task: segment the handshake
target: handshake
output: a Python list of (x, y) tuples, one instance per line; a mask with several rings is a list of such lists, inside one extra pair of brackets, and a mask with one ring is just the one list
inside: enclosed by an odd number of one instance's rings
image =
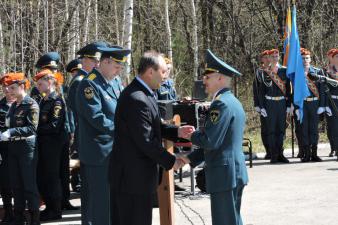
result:
[[(189, 125), (185, 125), (178, 128), (178, 136), (179, 138), (183, 138), (189, 140), (190, 140), (192, 135), (195, 131), (195, 129), (194, 127)], [(187, 154), (179, 153), (180, 154), (176, 154), (176, 159), (175, 163), (173, 167), (174, 170), (177, 170), (181, 168), (186, 164), (190, 163), (190, 161), (188, 157), (187, 158)]]
[(187, 155), (189, 154), (185, 153), (180, 153), (175, 155), (176, 156), (176, 160), (174, 165), (173, 168), (174, 170), (178, 170), (184, 166), (185, 164), (189, 164), (190, 162), (190, 160)]

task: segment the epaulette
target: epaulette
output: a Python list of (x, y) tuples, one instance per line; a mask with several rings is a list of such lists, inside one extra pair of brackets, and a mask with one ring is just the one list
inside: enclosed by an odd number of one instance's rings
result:
[(88, 79), (92, 81), (96, 78), (96, 74), (95, 73), (91, 73), (88, 77)]

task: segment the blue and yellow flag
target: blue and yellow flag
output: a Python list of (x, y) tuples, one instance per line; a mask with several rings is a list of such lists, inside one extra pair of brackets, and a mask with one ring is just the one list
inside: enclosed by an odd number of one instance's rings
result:
[(292, 83), (293, 87), (293, 104), (299, 107), (300, 122), (302, 122), (303, 114), (303, 102), (306, 97), (310, 95), (309, 90), (307, 86), (306, 79), (304, 73), (304, 68), (300, 50), (300, 46), (299, 37), (297, 29), (296, 18), (296, 7), (294, 4), (292, 14), (292, 20), (291, 31), (290, 42), (289, 53), (287, 67), (287, 75), (290, 79)]
[(292, 26), (291, 23), (291, 12), (290, 5), (287, 10), (286, 22), (285, 26), (284, 35), (284, 42), (283, 47), (284, 51), (283, 66), (287, 66), (289, 52), (290, 40)]

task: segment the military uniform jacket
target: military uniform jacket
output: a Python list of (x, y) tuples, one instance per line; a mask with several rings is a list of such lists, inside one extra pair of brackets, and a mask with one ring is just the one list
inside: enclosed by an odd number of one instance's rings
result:
[(76, 99), (76, 111), (78, 115), (79, 131), (78, 141), (79, 147), (79, 156), (81, 161), (89, 165), (101, 165), (111, 151), (113, 143), (113, 136), (115, 128), (114, 124), (115, 110), (117, 101), (117, 97), (112, 87), (95, 68), (89, 75), (82, 80), (78, 87)]
[(65, 117), (66, 115), (65, 104), (61, 95), (60, 95), (55, 92), (51, 92), (48, 97), (41, 100), (40, 105), (40, 113), (38, 131), (38, 136), (53, 135), (57, 135), (63, 132), (65, 132)]
[(1, 132), (5, 132), (7, 129), (5, 121), (6, 121), (6, 116), (8, 112), (10, 107), (7, 105), (7, 101), (5, 97), (0, 100), (0, 130)]
[(11, 138), (16, 137), (28, 137), (36, 134), (37, 129), (38, 125), (39, 115), (39, 107), (35, 100), (30, 97), (27, 94), (19, 105), (15, 101), (10, 108), (6, 118), (9, 124), (9, 130)]
[[(310, 66), (308, 74), (309, 77), (315, 85), (318, 91), (319, 97), (319, 103), (318, 107), (325, 107), (326, 101), (325, 93), (324, 91), (325, 87), (323, 83), (319, 81), (316, 80), (316, 78), (312, 79), (311, 74), (316, 74), (323, 75), (320, 70), (311, 66)], [(310, 98), (317, 97), (311, 90), (309, 87), (309, 85), (307, 79), (306, 80), (307, 82), (310, 95), (308, 97)], [(297, 109), (299, 108), (296, 104), (295, 107), (295, 109)], [(305, 100), (304, 102), (306, 104), (307, 104)]]
[(159, 100), (176, 100), (176, 91), (174, 87), (174, 83), (172, 79), (167, 79), (167, 80), (163, 82), (158, 90), (156, 92), (158, 101)]
[(86, 76), (87, 76), (87, 72), (81, 69), (80, 69), (77, 74), (73, 77), (70, 83), (69, 87), (67, 101), (68, 99), (68, 105), (69, 107), (75, 115), (76, 103), (76, 95), (78, 87), (82, 79)]
[(284, 96), (286, 99), (286, 106), (289, 107), (291, 106), (291, 91), (290, 80), (287, 78), (286, 73), (286, 67), (280, 67), (277, 72), (277, 76), (284, 82), (286, 90), (285, 95), (278, 86), (270, 77), (265, 71), (263, 72), (261, 77), (261, 81), (258, 87), (259, 87), (258, 95), (258, 100), (257, 100), (260, 105), (259, 107), (262, 108), (266, 108), (265, 102), (267, 101), (266, 96), (273, 97), (277, 97)]
[(199, 164), (204, 160), (205, 161), (206, 183), (207, 192), (210, 193), (228, 191), (238, 186), (245, 185), (248, 183), (248, 176), (245, 162), (245, 158), (242, 149), (242, 143), (245, 124), (245, 113), (241, 104), (229, 89), (223, 89), (218, 94), (218, 95), (211, 105), (207, 116), (204, 130), (198, 130), (192, 134), (191, 142), (194, 144), (202, 148), (194, 151), (188, 156), (193, 167)]
[(115, 120), (116, 129), (113, 150), (111, 154), (109, 165), (109, 180), (114, 191), (118, 192), (122, 192), (130, 194), (148, 194), (155, 193), (157, 188), (159, 175), (158, 164), (167, 170), (171, 169), (175, 162), (175, 157), (168, 152), (162, 146), (162, 138), (173, 139), (177, 138), (177, 127), (162, 124), (154, 95), (135, 78), (128, 87), (125, 88), (118, 101)]
[[(330, 95), (334, 96), (338, 96), (338, 86), (333, 85), (329, 83), (326, 83), (327, 87), (329, 90)], [(328, 78), (336, 80), (338, 83), (338, 74), (336, 71), (336, 75), (331, 73), (327, 71), (325, 71), (325, 74)], [(333, 109), (332, 102), (330, 100), (328, 95), (326, 95), (326, 97), (325, 106), (330, 107), (333, 113), (334, 110)], [(335, 104), (338, 109), (338, 99), (332, 99), (332, 100)]]

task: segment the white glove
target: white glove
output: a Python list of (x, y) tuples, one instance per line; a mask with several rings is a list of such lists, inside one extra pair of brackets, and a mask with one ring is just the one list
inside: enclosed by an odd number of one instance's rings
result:
[(267, 117), (268, 116), (266, 111), (263, 107), (260, 112), (263, 117)]
[(256, 112), (260, 113), (261, 111), (261, 110), (257, 105), (255, 108)]
[(2, 141), (6, 141), (10, 138), (10, 134), (9, 130), (6, 131), (0, 134), (0, 140)]
[(332, 112), (330, 108), (331, 107), (325, 107), (326, 114), (329, 116), (332, 116)]
[(297, 118), (295, 119), (300, 120), (300, 116), (298, 108), (297, 110), (296, 108), (295, 113)]
[(325, 110), (325, 108), (323, 107), (319, 107), (317, 111), (317, 114), (322, 114)]

